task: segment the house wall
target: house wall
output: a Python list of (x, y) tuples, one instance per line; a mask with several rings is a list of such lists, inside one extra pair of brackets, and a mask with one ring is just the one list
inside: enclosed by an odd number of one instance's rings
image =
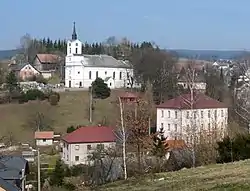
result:
[(37, 139), (36, 141), (36, 145), (41, 146), (49, 146), (53, 145), (53, 139)]
[[(64, 162), (66, 164), (70, 166), (81, 164), (88, 164), (88, 157), (92, 152), (96, 150), (98, 144), (103, 144), (104, 146), (104, 148), (108, 148), (113, 147), (115, 146), (115, 142), (94, 143), (85, 143), (73, 144), (69, 144), (65, 142), (63, 142), (62, 153), (62, 159)], [(89, 146), (87, 145), (90, 145), (91, 149), (89, 151), (88, 148)], [(76, 158), (79, 157), (79, 159), (77, 162)]]
[[(157, 132), (163, 126), (164, 134), (168, 139), (187, 139), (190, 135), (192, 127), (196, 133), (205, 131), (207, 132), (212, 131), (215, 127), (218, 131), (223, 132), (222, 137), (227, 130), (228, 110), (227, 108), (204, 109), (185, 110), (171, 109), (167, 109), (157, 108)], [(193, 113), (193, 118), (191, 117)]]
[(19, 74), (19, 78), (23, 80), (27, 79), (39, 74), (39, 72), (32, 67), (32, 66), (28, 64), (29, 65), (24, 66), (20, 71)]
[(7, 191), (1, 187), (0, 186), (0, 191)]

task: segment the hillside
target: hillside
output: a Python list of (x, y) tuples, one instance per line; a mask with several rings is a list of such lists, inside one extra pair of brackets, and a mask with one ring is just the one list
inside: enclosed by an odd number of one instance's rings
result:
[(12, 50), (0, 50), (0, 60), (9, 59), (17, 54), (20, 50), (16, 49)]
[(198, 59), (203, 60), (220, 59), (235, 59), (243, 56), (246, 53), (243, 51), (229, 51), (211, 50), (191, 50), (179, 49), (171, 50), (171, 51), (176, 52), (179, 57), (184, 58), (194, 58), (198, 57)]
[[(89, 96), (88, 91), (77, 91), (75, 92), (66, 92), (60, 93), (60, 103), (56, 106), (52, 106), (46, 101), (33, 101), (23, 104), (14, 103), (10, 104), (4, 104), (0, 105), (0, 116), (1, 126), (0, 137), (6, 136), (7, 139), (11, 136), (14, 142), (32, 142), (37, 123), (43, 123), (48, 124), (53, 127), (56, 132), (65, 134), (68, 126), (75, 125), (88, 125), (89, 123), (88, 119), (89, 113)], [(117, 122), (113, 116), (117, 114), (114, 112), (114, 105), (113, 101), (116, 97), (116, 93), (112, 93), (111, 97), (103, 100), (94, 100), (93, 123), (95, 125), (99, 123), (106, 124), (115, 124), (115, 126)], [(43, 114), (38, 116), (38, 113)]]
[[(132, 178), (126, 181), (120, 181), (108, 184), (100, 188), (100, 190), (105, 191), (128, 191), (126, 190), (135, 191), (164, 191), (168, 190), (175, 191), (196, 191), (200, 190), (205, 191), (225, 191), (250, 190), (250, 160), (246, 160), (233, 163), (212, 165), (205, 166), (192, 169), (184, 169), (180, 171), (174, 172), (164, 173), (158, 174), (154, 177), (144, 176), (145, 177)], [(154, 179), (164, 178), (164, 180), (156, 180)]]

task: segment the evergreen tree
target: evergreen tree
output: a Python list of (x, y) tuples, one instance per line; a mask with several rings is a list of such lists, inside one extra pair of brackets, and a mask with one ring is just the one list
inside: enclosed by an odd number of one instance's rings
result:
[(64, 175), (65, 177), (64, 168), (61, 160), (60, 159), (56, 161), (55, 169), (54, 170), (51, 175), (50, 180), (50, 185), (61, 187), (59, 186), (63, 186), (64, 182)]
[(103, 79), (99, 78), (97, 78), (92, 84), (92, 91), (94, 95), (95, 98), (99, 98), (104, 99), (108, 98), (110, 95), (111, 91), (110, 89), (104, 81)]
[(6, 87), (10, 95), (11, 95), (15, 92), (20, 92), (20, 88), (19, 85), (18, 80), (14, 72), (12, 70), (6, 77)]

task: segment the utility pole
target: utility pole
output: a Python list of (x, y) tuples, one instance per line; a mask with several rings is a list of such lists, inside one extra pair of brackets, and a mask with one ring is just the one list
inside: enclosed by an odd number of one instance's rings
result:
[(38, 157), (37, 155), (38, 158), (37, 161), (37, 165), (38, 167), (37, 166), (38, 170), (37, 168), (38, 172), (38, 191), (41, 191), (41, 185), (40, 172), (40, 152), (38, 147), (37, 152)]
[(90, 95), (89, 100), (89, 122), (92, 123), (92, 113), (93, 109), (92, 111), (93, 102), (92, 87), (93, 86), (90, 86), (89, 91), (89, 97)]

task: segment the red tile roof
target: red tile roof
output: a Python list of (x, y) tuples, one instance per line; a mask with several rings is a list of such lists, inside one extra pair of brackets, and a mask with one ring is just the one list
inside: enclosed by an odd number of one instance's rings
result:
[(130, 92), (126, 92), (122, 93), (118, 96), (121, 98), (138, 98), (138, 95), (136, 93)]
[(36, 131), (35, 134), (35, 139), (53, 139), (54, 137), (54, 132), (52, 131)]
[[(219, 108), (227, 108), (226, 104), (225, 104), (207, 96), (201, 93), (194, 93), (194, 98), (193, 109), (200, 109)], [(191, 105), (190, 102), (191, 98), (190, 94), (185, 94), (172, 99), (171, 99), (157, 106), (157, 108), (176, 109), (191, 109)]]
[(110, 127), (102, 126), (90, 126), (88, 127), (82, 127), (66, 135), (62, 138), (65, 142), (70, 143), (92, 143), (111, 142), (115, 142), (116, 138), (116, 137), (114, 133), (114, 129)]
[(164, 142), (168, 145), (166, 145), (168, 149), (179, 149), (187, 147), (187, 146), (184, 141), (185, 140), (167, 140)]
[(59, 56), (54, 54), (38, 54), (36, 55), (38, 59), (39, 59), (41, 63), (57, 63), (59, 58)]

